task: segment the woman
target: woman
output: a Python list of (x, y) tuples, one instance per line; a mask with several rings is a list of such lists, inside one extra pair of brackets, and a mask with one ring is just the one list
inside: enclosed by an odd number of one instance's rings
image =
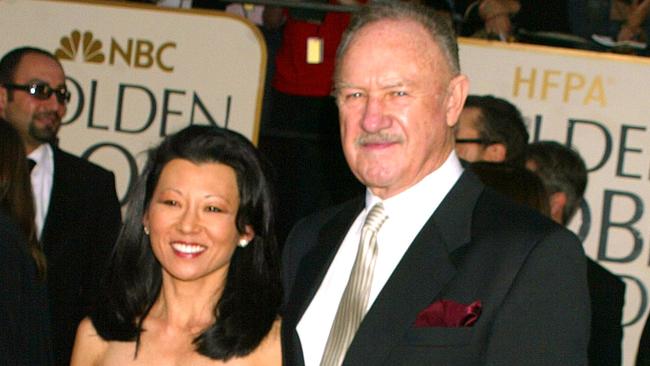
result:
[(147, 163), (131, 199), (124, 228), (120, 234), (96, 310), (79, 325), (71, 365), (146, 365), (165, 364), (188, 365), (281, 365), (278, 311), (281, 298), (275, 242), (272, 232), (270, 192), (257, 152), (251, 143), (237, 133), (215, 127), (191, 126), (165, 139), (160, 146), (150, 152)]
[(34, 220), (34, 205), (25, 148), (17, 131), (6, 121), (0, 118), (0, 330), (0, 365), (48, 365), (52, 363), (49, 315), (45, 285), (46, 262), (36, 238), (36, 228)]

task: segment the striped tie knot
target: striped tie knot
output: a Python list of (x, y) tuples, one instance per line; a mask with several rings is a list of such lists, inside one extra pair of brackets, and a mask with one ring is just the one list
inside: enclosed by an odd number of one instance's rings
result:
[(381, 227), (388, 217), (384, 211), (383, 205), (380, 201), (372, 207), (366, 218), (364, 223), (363, 230), (369, 230), (375, 233), (378, 232)]

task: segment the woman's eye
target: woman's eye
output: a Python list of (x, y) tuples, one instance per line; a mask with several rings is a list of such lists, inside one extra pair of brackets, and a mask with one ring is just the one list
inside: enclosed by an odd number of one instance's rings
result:
[(205, 209), (209, 212), (221, 212), (221, 209), (215, 206), (209, 206)]
[(170, 206), (177, 206), (178, 204), (178, 202), (174, 200), (165, 200), (164, 199), (163, 204)]

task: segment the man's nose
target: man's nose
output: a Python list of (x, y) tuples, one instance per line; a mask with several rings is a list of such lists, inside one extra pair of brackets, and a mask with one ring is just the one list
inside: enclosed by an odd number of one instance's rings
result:
[(366, 106), (361, 123), (364, 130), (368, 132), (376, 132), (382, 130), (388, 126), (389, 122), (385, 115), (385, 108), (384, 103), (382, 99), (378, 97), (369, 97)]

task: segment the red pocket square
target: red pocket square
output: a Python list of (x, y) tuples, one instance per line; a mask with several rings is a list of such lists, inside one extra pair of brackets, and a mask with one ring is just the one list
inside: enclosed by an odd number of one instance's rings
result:
[(417, 316), (415, 323), (415, 327), (471, 327), (478, 319), (481, 313), (482, 306), (480, 300), (475, 301), (468, 305), (458, 303), (452, 300), (446, 300), (442, 300), (436, 301), (420, 312)]

